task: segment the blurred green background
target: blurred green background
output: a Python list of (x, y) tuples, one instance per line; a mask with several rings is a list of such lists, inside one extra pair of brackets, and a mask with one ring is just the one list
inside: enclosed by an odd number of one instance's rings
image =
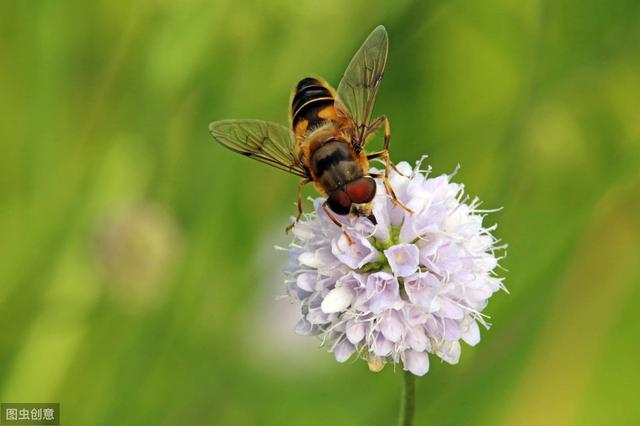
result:
[(0, 357), (0, 400), (7, 402), (60, 401), (64, 425), (387, 425), (395, 422), (402, 376), (390, 366), (376, 376), (361, 362), (339, 365), (312, 340), (292, 333), (296, 319), (287, 302), (278, 299), (286, 255), (271, 248), (288, 241), (282, 232), (294, 210), (296, 178), (222, 150), (208, 136), (208, 122), (224, 118), (261, 118), (287, 123), (289, 94), (299, 78), (316, 73), (336, 85), (353, 53), (376, 24), (385, 24), (390, 35), (390, 56), (376, 108), (392, 121), (392, 159), (413, 161), (427, 153), (436, 174), (451, 172), (459, 162), (462, 167), (456, 178), (488, 208), (504, 206), (486, 222), (500, 224), (496, 234), (508, 244), (506, 284), (512, 294), (496, 294), (486, 310), (494, 324), (476, 348), (464, 347), (460, 365), (450, 366), (431, 357), (431, 371), (418, 381), (417, 425), (640, 424), (640, 355), (640, 104), (640, 3), (636, 0), (498, 0), (321, 2), (165, 0), (110, 1), (14, 0), (0, 3)]

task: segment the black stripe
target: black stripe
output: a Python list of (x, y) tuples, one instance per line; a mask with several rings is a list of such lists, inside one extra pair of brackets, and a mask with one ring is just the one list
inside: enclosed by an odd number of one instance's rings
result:
[(334, 104), (334, 98), (322, 98), (320, 99), (312, 100), (303, 105), (299, 110), (295, 112), (292, 120), (294, 128), (300, 119), (306, 119), (309, 123), (308, 127), (314, 127), (318, 123), (325, 120), (318, 117), (318, 113), (325, 107), (330, 106)]
[(325, 87), (319, 86), (308, 86), (301, 90), (296, 92), (292, 102), (292, 113), (295, 114), (301, 106), (310, 101), (317, 98), (321, 98), (332, 97), (330, 92)]
[(296, 92), (300, 91), (306, 87), (315, 86), (321, 86), (322, 88), (322, 83), (318, 80), (314, 78), (310, 77), (308, 77), (299, 81), (299, 82), (296, 87)]
[(328, 169), (333, 166), (337, 166), (341, 162), (347, 160), (352, 161), (352, 157), (351, 159), (344, 150), (340, 149), (336, 149), (328, 155), (318, 160), (316, 164), (315, 163), (316, 171), (315, 169), (317, 175), (320, 176)]

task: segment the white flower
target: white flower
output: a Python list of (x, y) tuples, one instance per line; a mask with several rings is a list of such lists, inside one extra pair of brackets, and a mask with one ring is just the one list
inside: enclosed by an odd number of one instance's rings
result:
[(352, 300), (354, 296), (353, 292), (349, 289), (341, 286), (339, 288), (336, 284), (336, 287), (328, 293), (322, 301), (321, 306), (322, 311), (327, 314), (341, 312), (345, 310), (350, 305)]
[(404, 369), (418, 375), (427, 374), (429, 367), (429, 353), (451, 364), (458, 363), (461, 353), (460, 339), (472, 347), (480, 341), (479, 324), (489, 328), (482, 312), (493, 293), (504, 288), (500, 278), (495, 275), (498, 259), (495, 252), (501, 248), (491, 233), (496, 227), (482, 227), (483, 211), (478, 210), (479, 200), (464, 198), (463, 185), (451, 183), (451, 176), (447, 175), (431, 178), (420, 168), (421, 160), (413, 170), (406, 161), (396, 165), (400, 173), (392, 171), (389, 180), (399, 199), (412, 210), (412, 215), (394, 204), (379, 180), (377, 194), (373, 201), (373, 212), (378, 225), (363, 217), (339, 217), (349, 238), (327, 216), (321, 207), (324, 198), (314, 199), (315, 211), (305, 216), (293, 229), (294, 239), (289, 249), (290, 263), (286, 269), (289, 299), (300, 306), (301, 318), (296, 328), (298, 334), (318, 335), (334, 354), (337, 361), (344, 362), (354, 355), (367, 360), (372, 371), (379, 371), (386, 362), (402, 363)]
[(383, 251), (394, 274), (400, 277), (405, 277), (410, 275), (417, 271), (419, 266), (419, 250), (416, 245), (403, 243), (395, 245)]

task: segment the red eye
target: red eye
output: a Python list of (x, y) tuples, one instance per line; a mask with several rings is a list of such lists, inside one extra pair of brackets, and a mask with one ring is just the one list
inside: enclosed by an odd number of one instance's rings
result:
[(370, 177), (362, 177), (351, 182), (346, 185), (345, 189), (351, 201), (358, 204), (363, 203), (367, 203), (371, 201), (375, 195), (376, 191), (376, 184), (374, 179)]
[(328, 199), (328, 204), (332, 211), (340, 215), (345, 215), (349, 213), (351, 209), (351, 201), (348, 195), (344, 191), (340, 189), (335, 189), (330, 195)]

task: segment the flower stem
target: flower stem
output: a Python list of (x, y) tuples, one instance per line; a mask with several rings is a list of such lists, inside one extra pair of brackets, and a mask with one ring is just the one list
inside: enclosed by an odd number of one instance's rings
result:
[(398, 426), (412, 426), (413, 422), (415, 403), (415, 376), (409, 371), (404, 371), (404, 385), (401, 402)]

